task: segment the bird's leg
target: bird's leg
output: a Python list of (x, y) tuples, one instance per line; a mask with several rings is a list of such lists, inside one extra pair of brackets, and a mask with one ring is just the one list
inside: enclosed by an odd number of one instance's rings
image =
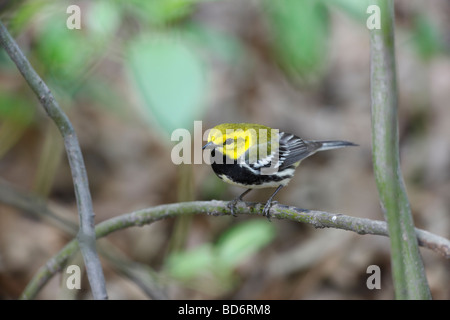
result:
[(231, 210), (231, 214), (235, 217), (237, 217), (237, 215), (235, 213), (235, 208), (237, 203), (244, 200), (242, 198), (252, 190), (253, 189), (248, 189), (239, 196), (234, 199), (228, 203), (227, 207)]
[(273, 202), (277, 202), (272, 200), (277, 193), (282, 189), (283, 185), (279, 185), (281, 186), (278, 186), (274, 193), (271, 195), (266, 204), (264, 207), (263, 211), (263, 215), (266, 216), (269, 221), (271, 221), (270, 218), (270, 209)]

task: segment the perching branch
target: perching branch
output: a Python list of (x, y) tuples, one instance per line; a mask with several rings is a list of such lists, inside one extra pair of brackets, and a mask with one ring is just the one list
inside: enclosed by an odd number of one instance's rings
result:
[(99, 258), (97, 253), (94, 226), (94, 216), (91, 197), (88, 184), (88, 180), (81, 151), (76, 134), (72, 125), (67, 116), (60, 107), (54, 98), (50, 90), (33, 68), (5, 27), (0, 20), (0, 43), (10, 57), (14, 62), (21, 73), (40, 101), (49, 117), (53, 120), (63, 137), (72, 175), (77, 203), (80, 225), (77, 237), (79, 241), (94, 299), (107, 299), (104, 276)]
[[(197, 201), (162, 205), (140, 210), (115, 217), (98, 224), (95, 230), (97, 239), (105, 236), (115, 231), (134, 226), (142, 226), (159, 220), (198, 213), (218, 216), (230, 214), (227, 201)], [(278, 204), (274, 204), (271, 208), (272, 219), (285, 219), (310, 224), (317, 228), (336, 228), (355, 232), (359, 234), (368, 234), (388, 236), (388, 231), (386, 222), (348, 216), (312, 210), (307, 210)], [(44, 265), (39, 270), (25, 289), (21, 296), (22, 299), (32, 299), (49, 280), (56, 273), (62, 269), (68, 259), (78, 250), (78, 240), (74, 239)], [(420, 245), (439, 253), (445, 257), (450, 259), (450, 240), (416, 228), (417, 239)], [(236, 208), (236, 214), (262, 215), (264, 204), (247, 202), (238, 204)]]

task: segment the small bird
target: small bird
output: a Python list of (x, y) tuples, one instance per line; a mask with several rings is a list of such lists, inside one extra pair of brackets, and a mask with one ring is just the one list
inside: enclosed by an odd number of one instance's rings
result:
[(225, 123), (216, 126), (210, 130), (206, 144), (201, 149), (211, 149), (210, 157), (212, 169), (219, 178), (228, 183), (248, 189), (228, 204), (232, 215), (236, 217), (235, 212), (236, 204), (253, 189), (268, 188), (277, 188), (267, 201), (262, 213), (270, 220), (270, 210), (274, 196), (293, 178), (295, 170), (302, 160), (320, 151), (340, 148), (350, 146), (357, 146), (357, 144), (345, 141), (312, 141), (304, 140), (292, 134), (280, 131), (260, 124), (242, 123)]

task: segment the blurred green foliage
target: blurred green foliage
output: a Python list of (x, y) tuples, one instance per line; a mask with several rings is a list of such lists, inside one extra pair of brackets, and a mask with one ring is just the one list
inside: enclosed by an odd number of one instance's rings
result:
[(156, 0), (152, 1), (132, 0), (128, 2), (132, 11), (144, 21), (152, 25), (163, 26), (171, 23), (175, 23), (180, 20), (186, 17), (193, 12), (195, 3), (201, 1), (197, 0)]
[(442, 40), (443, 38), (439, 30), (434, 22), (430, 20), (431, 19), (425, 15), (427, 14), (420, 14), (414, 19), (413, 30), (413, 36), (415, 48), (420, 57), (424, 59), (424, 60), (428, 60), (445, 50), (445, 46)]
[(87, 13), (86, 24), (90, 32), (92, 37), (101, 42), (112, 41), (116, 32), (120, 26), (122, 17), (122, 12), (117, 4), (113, 1), (95, 1), (90, 5), (90, 9)]
[(282, 0), (276, 1), (266, 0), (265, 5), (273, 36), (273, 49), (280, 64), (287, 73), (292, 76), (308, 77), (314, 75), (322, 69), (326, 58), (329, 27), (327, 8), (323, 3), (312, 0)]
[(178, 40), (173, 36), (164, 34), (145, 37), (134, 42), (129, 45), (129, 53), (127, 57), (131, 74), (136, 84), (136, 88), (145, 103), (145, 109), (169, 136), (176, 128), (192, 128), (194, 120), (202, 118), (204, 103), (203, 98), (207, 88), (202, 63), (198, 56), (182, 40)]
[[(103, 60), (123, 61), (137, 94), (141, 99), (144, 113), (152, 120), (147, 123), (156, 130), (170, 133), (176, 128), (191, 128), (193, 120), (202, 119), (207, 109), (209, 62), (205, 57), (214, 56), (231, 66), (241, 64), (247, 52), (245, 40), (234, 34), (227, 34), (200, 21), (194, 17), (198, 6), (215, 0), (141, 0), (121, 1), (117, 0), (77, 1), (82, 11), (82, 30), (70, 30), (65, 26), (67, 17), (66, 8), (73, 3), (69, 1), (36, 0), (23, 2), (8, 13), (10, 28), (17, 34), (33, 29), (31, 46), (29, 52), (32, 63), (56, 91), (75, 99), (79, 94), (117, 112), (120, 107), (127, 108), (123, 98), (115, 94), (109, 79), (96, 75), (96, 69)], [(270, 36), (270, 49), (274, 54), (275, 62), (293, 79), (320, 79), (327, 59), (330, 28), (329, 8), (339, 9), (365, 25), (367, 2), (354, 0), (319, 1), (307, 0), (285, 0), (273, 1), (265, 0), (261, 2), (262, 13), (267, 19)], [(414, 35), (414, 46), (421, 57), (428, 59), (442, 50), (441, 34), (435, 24), (423, 14), (418, 14), (411, 31)], [(112, 94), (103, 94), (108, 91)]]
[(323, 4), (331, 7), (335, 7), (344, 12), (351, 17), (362, 23), (366, 24), (366, 19), (368, 18), (367, 11), (368, 6), (373, 3), (368, 0), (320, 0)]
[(61, 81), (67, 81), (70, 83), (84, 74), (91, 58), (93, 53), (90, 38), (86, 38), (81, 32), (68, 29), (65, 24), (65, 20), (57, 17), (51, 17), (41, 24), (37, 36), (40, 40), (36, 42), (36, 51), (33, 51), (40, 63), (41, 70)]
[(25, 99), (18, 95), (11, 94), (0, 90), (0, 159), (20, 138), (25, 132), (34, 117), (35, 110), (31, 104)]
[[(223, 233), (215, 244), (207, 243), (190, 250), (172, 253), (167, 259), (165, 269), (170, 276), (184, 282), (188, 285), (199, 283), (200, 279), (208, 279), (208, 288), (218, 287), (224, 290), (231, 290), (237, 283), (235, 269), (247, 259), (266, 246), (275, 238), (275, 226), (265, 220), (249, 220), (251, 221), (242, 222), (232, 227)], [(201, 285), (197, 289), (208, 290)]]
[(228, 230), (221, 236), (216, 245), (217, 258), (223, 268), (232, 268), (239, 264), (243, 260), (247, 257), (253, 254), (266, 245), (271, 242), (275, 235), (275, 226), (264, 219), (262, 220), (253, 220), (241, 223)]
[(24, 126), (28, 125), (31, 121), (35, 112), (34, 108), (29, 104), (27, 100), (18, 95), (12, 94), (2, 91), (0, 94), (0, 118), (10, 122), (17, 126)]

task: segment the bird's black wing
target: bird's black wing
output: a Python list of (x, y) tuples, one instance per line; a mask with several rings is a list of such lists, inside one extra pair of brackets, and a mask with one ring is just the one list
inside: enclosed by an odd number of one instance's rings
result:
[(280, 132), (279, 149), (279, 160), (280, 164), (279, 169), (283, 169), (290, 166), (295, 163), (315, 153), (321, 146), (321, 142), (310, 141), (306, 141), (292, 134)]

